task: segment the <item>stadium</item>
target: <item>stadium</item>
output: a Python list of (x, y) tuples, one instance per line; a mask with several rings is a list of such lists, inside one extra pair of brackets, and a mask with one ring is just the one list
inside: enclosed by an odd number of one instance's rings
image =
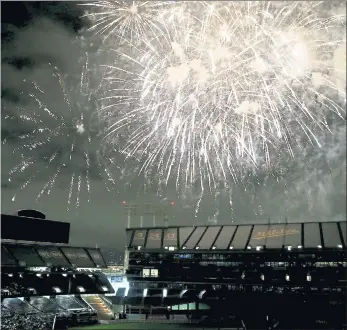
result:
[[(25, 242), (21, 228), (41, 220), (27, 217), (2, 215), (2, 242), (1, 303), (2, 329), (34, 329), (38, 326), (50, 329), (61, 329), (88, 326), (100, 329), (134, 329), (167, 326), (173, 329), (209, 327), (244, 329), (342, 329), (346, 327), (346, 222), (265, 224), (247, 225), (223, 225), (178, 227), (126, 228), (127, 246), (123, 266), (108, 267), (99, 249), (68, 246), (69, 224), (45, 220), (46, 225), (55, 233), (53, 243), (48, 243), (44, 233), (33, 242), (29, 232), (25, 232)], [(16, 234), (11, 240), (9, 236), (16, 225)]]
[(113, 329), (180, 330), (235, 329), (347, 330), (346, 145), (346, 1), (178, 1), (83, 0), (76, 1), (2, 1), (1, 9), (1, 330), (92, 330)]

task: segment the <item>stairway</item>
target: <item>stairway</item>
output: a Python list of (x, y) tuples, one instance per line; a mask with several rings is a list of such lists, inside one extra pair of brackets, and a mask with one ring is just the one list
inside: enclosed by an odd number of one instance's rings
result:
[(109, 320), (113, 317), (113, 313), (111, 310), (101, 298), (97, 295), (94, 296), (84, 296), (83, 299), (97, 312), (99, 321), (100, 320)]

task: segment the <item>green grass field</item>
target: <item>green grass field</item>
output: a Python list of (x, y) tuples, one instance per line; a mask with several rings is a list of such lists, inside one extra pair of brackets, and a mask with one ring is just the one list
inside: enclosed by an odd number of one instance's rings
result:
[(187, 325), (179, 324), (169, 324), (151, 323), (147, 323), (136, 322), (132, 323), (122, 323), (118, 324), (100, 325), (89, 326), (76, 328), (72, 328), (71, 330), (107, 330), (105, 329), (112, 330), (110, 329), (117, 330), (131, 330), (135, 329), (142, 330), (191, 330), (203, 329), (201, 328), (195, 328), (191, 326)]

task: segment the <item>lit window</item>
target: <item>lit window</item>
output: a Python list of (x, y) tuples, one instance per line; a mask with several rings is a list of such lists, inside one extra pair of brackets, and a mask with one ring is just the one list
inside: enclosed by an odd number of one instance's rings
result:
[(168, 291), (165, 287), (163, 290), (163, 298), (166, 298), (167, 297), (167, 293)]
[(148, 292), (148, 290), (146, 287), (143, 291), (143, 297), (146, 297)]
[(158, 269), (151, 269), (150, 273), (151, 275), (151, 277), (158, 277), (159, 273), (158, 275)]
[(150, 277), (150, 269), (143, 269), (143, 277)]

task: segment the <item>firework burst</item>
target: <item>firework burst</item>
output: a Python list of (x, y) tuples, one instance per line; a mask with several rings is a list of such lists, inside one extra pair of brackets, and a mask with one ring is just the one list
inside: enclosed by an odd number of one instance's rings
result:
[(119, 1), (100, 1), (84, 3), (79, 5), (88, 7), (93, 10), (84, 16), (87, 17), (91, 20), (92, 26), (88, 29), (98, 35), (102, 35), (105, 40), (111, 37), (113, 40), (116, 36), (120, 39), (132, 40), (134, 38), (145, 37), (150, 30), (153, 34), (161, 33), (158, 19), (160, 13), (169, 9), (173, 3), (165, 1), (133, 1), (121, 0)]
[[(64, 76), (54, 65), (49, 65), (49, 72), (53, 72), (47, 84), (37, 81), (26, 81), (30, 86), (26, 106), (16, 106), (15, 111), (3, 111), (3, 128), (15, 126), (14, 134), (6, 136), (3, 140), (3, 145), (12, 148), (13, 158), (19, 160), (9, 173), (8, 181), (18, 180), (20, 176), (25, 176), (25, 182), (19, 187), (19, 192), (24, 190), (33, 182), (47, 178), (37, 196), (37, 201), (45, 194), (50, 194), (55, 187), (65, 182), (66, 177), (70, 177), (66, 183), (69, 187), (67, 202), (68, 210), (74, 203), (77, 209), (80, 204), (80, 195), (83, 189), (87, 192), (89, 201), (91, 193), (91, 181), (96, 180), (103, 180), (108, 191), (116, 186), (108, 167), (110, 162), (103, 154), (100, 143), (100, 132), (102, 128), (96, 115), (96, 106), (95, 101), (100, 95), (100, 88), (93, 88), (90, 79), (92, 71), (89, 65), (88, 57), (86, 57), (80, 78)], [(12, 197), (12, 201), (16, 199), (18, 193)]]
[[(329, 121), (338, 117), (344, 120), (346, 62), (345, 57), (345, 3), (337, 2), (340, 13), (333, 13), (326, 2), (179, 2), (172, 4), (170, 10), (158, 11), (152, 19), (160, 28), (147, 32), (145, 39), (140, 32), (118, 47), (113, 43), (114, 57), (107, 66), (109, 73), (107, 80), (109, 84), (108, 95), (102, 100), (103, 104), (99, 114), (109, 122), (108, 139), (113, 146), (129, 157), (134, 157), (142, 162), (141, 171), (154, 173), (165, 183), (175, 177), (176, 185), (192, 186), (198, 182), (202, 189), (206, 181), (210, 187), (216, 187), (219, 181), (239, 180), (240, 168), (265, 166), (270, 167), (280, 153), (286, 152), (295, 157), (295, 148), (304, 141), (319, 146), (318, 129), (329, 129)], [(140, 29), (131, 28), (132, 23), (123, 24), (133, 31)]]

